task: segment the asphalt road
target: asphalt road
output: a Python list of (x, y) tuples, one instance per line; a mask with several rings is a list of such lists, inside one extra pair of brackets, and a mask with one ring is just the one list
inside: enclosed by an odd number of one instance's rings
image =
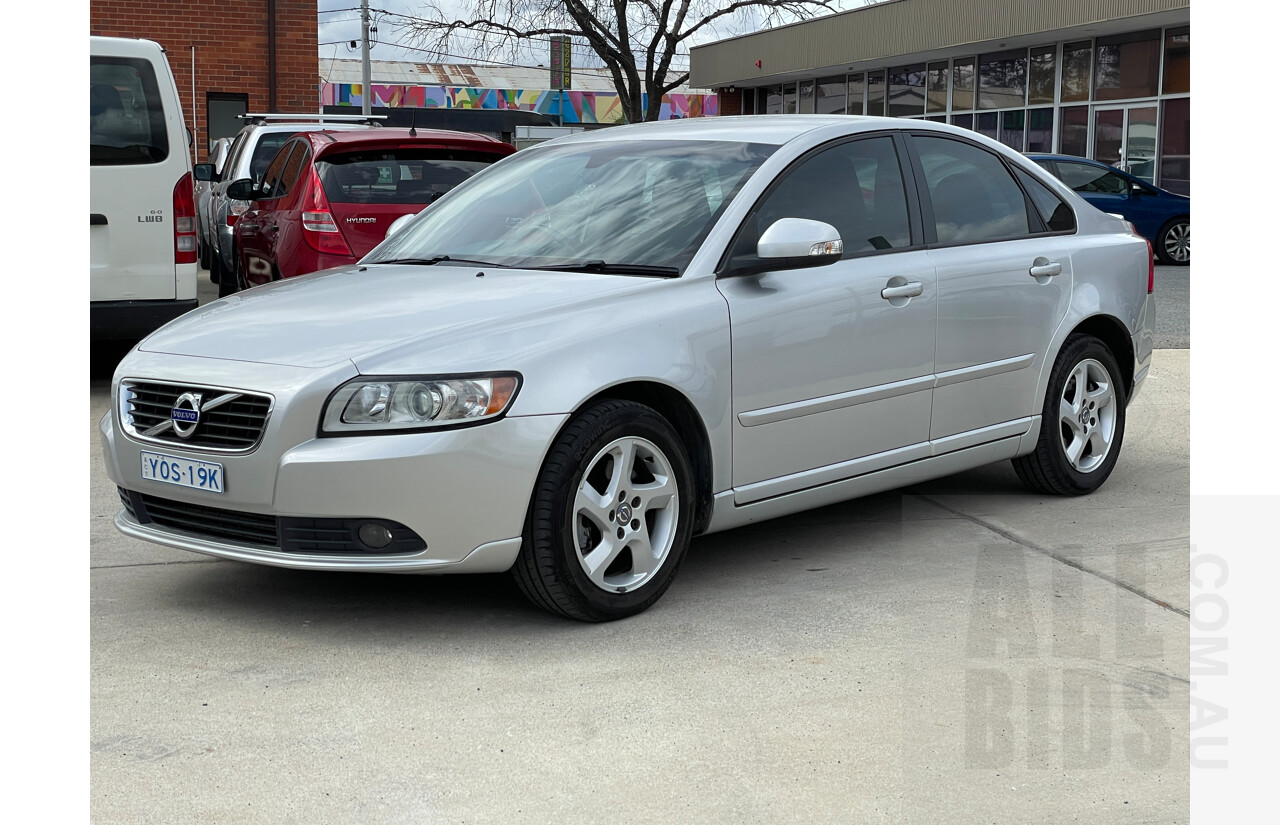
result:
[[(106, 383), (91, 386), (91, 818), (95, 823), (330, 822), (655, 823), (1188, 822), (1189, 349), (1163, 349), (1129, 412), (1122, 457), (1106, 486), (1087, 498), (1051, 498), (1023, 493), (1007, 461), (911, 488), (697, 539), (674, 587), (654, 609), (623, 622), (593, 627), (558, 619), (528, 606), (505, 576), (423, 577), (309, 573), (218, 561), (125, 538), (111, 526), (119, 504), (97, 454), (96, 422), (108, 406)], [(1163, 334), (1179, 335), (1163, 295), (1189, 273), (1157, 274)]]

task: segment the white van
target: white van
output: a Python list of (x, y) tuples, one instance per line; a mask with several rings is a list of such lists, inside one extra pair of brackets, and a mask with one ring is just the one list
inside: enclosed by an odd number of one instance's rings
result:
[(95, 339), (137, 339), (196, 306), (197, 248), (192, 169), (187, 132), (175, 82), (161, 45), (142, 39), (90, 37), (90, 263), (91, 337)]

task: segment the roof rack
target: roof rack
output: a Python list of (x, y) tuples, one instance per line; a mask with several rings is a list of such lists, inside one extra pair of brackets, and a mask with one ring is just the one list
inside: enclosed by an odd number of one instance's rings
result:
[(236, 115), (239, 119), (254, 123), (306, 121), (323, 123), (327, 122), (344, 123), (367, 123), (371, 125), (381, 125), (381, 121), (387, 120), (387, 115), (339, 115), (319, 113), (300, 113), (296, 114), (274, 113), (249, 113)]

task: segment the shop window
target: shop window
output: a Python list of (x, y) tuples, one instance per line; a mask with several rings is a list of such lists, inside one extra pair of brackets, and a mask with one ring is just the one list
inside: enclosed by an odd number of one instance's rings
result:
[(1056, 46), (1035, 47), (1030, 50), (1028, 73), (1028, 104), (1052, 104), (1054, 100), (1054, 92), (1056, 68)]
[(1005, 145), (1019, 152), (1023, 151), (1025, 136), (1025, 124), (1026, 116), (1024, 110), (1014, 110), (1000, 112), (1000, 120), (999, 141)]
[(1054, 121), (1054, 110), (1050, 108), (1028, 110), (1027, 115), (1026, 140), (1026, 151), (1047, 153), (1052, 151), (1052, 145)]
[(756, 114), (756, 89), (744, 89), (742, 92), (742, 114)]
[(1088, 155), (1088, 138), (1089, 106), (1076, 106), (1074, 107), (1064, 107), (1060, 110), (1061, 120), (1061, 129), (1059, 139), (1059, 153), (1069, 155), (1084, 157)]
[(976, 126), (975, 131), (988, 137), (994, 139), (998, 139), (998, 133), (999, 113), (993, 112), (985, 112), (976, 115)]
[(797, 84), (792, 84), (784, 84), (782, 93), (783, 103), (782, 113), (787, 114), (797, 114)]
[(765, 114), (781, 114), (783, 110), (782, 86), (773, 86), (765, 88)]
[(864, 74), (850, 74), (848, 78), (846, 113), (853, 115), (864, 115), (866, 96)]
[(886, 89), (885, 84), (885, 71), (879, 71), (868, 73), (867, 108), (867, 115), (883, 116), (885, 112)]
[(889, 69), (889, 94), (888, 115), (896, 117), (909, 117), (922, 115), (925, 110), (925, 92), (926, 80), (925, 63)]
[(846, 98), (846, 90), (845, 79), (842, 75), (833, 77), (819, 78), (816, 83), (814, 106), (815, 113), (822, 114), (845, 114)]
[(950, 121), (952, 125), (971, 130), (974, 128), (973, 121), (974, 116), (971, 114), (952, 114)]
[(799, 81), (799, 113), (804, 114), (809, 114), (814, 113), (814, 93), (815, 83), (813, 80)]
[(926, 112), (947, 112), (947, 94), (948, 64), (945, 62), (929, 63), (927, 69), (927, 81)]
[(975, 58), (969, 57), (954, 61), (952, 71), (952, 110), (973, 110), (975, 99), (974, 93), (975, 87)]
[(1092, 47), (1091, 41), (1074, 42), (1063, 45), (1062, 74), (1060, 93), (1062, 102), (1088, 101), (1091, 85)]
[(979, 56), (979, 109), (995, 109), (1021, 106), (1025, 104), (1027, 76), (1027, 50), (1015, 50)]
[(1163, 89), (1163, 94), (1189, 93), (1190, 87), (1189, 27), (1168, 30), (1165, 35)]
[(1178, 194), (1190, 195), (1189, 155), (1190, 151), (1190, 141), (1189, 98), (1164, 101), (1160, 165), (1158, 186)]
[(1150, 30), (1096, 39), (1097, 67), (1095, 73), (1094, 100), (1113, 100), (1156, 96), (1161, 50), (1160, 30)]

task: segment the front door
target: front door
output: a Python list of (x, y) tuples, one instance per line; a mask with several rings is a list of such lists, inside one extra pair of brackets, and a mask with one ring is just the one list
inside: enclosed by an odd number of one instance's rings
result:
[(1123, 170), (1154, 186), (1156, 166), (1156, 144), (1158, 109), (1155, 105), (1129, 105), (1110, 107), (1097, 107), (1094, 111), (1094, 159)]
[(934, 268), (912, 229), (896, 141), (887, 135), (844, 142), (817, 152), (795, 165), (745, 222), (733, 251), (753, 254), (760, 233), (780, 217), (803, 218), (829, 223), (841, 233), (845, 259), (823, 267), (720, 278), (718, 285), (728, 304), (731, 319), (733, 396), (733, 479), (736, 503), (742, 504), (846, 478), (919, 457), (927, 452), (936, 314)]

